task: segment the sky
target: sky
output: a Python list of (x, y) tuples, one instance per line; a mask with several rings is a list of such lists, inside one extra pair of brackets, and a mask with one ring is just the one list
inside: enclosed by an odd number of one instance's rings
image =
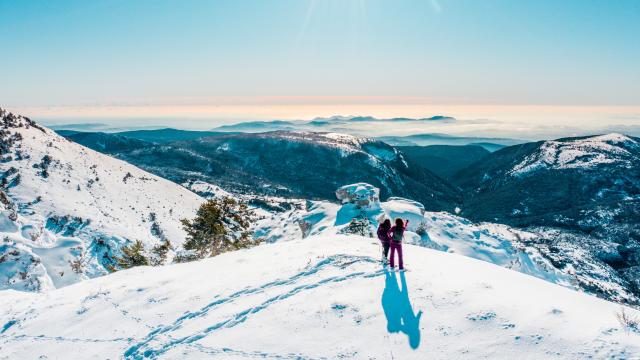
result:
[(554, 124), (573, 127), (626, 126), (634, 130), (640, 126), (640, 0), (545, 0), (527, 1), (505, 0), (139, 0), (104, 0), (24, 1), (0, 0), (0, 106), (49, 123), (84, 121), (135, 123), (140, 125), (167, 124), (191, 129), (245, 120), (300, 119), (334, 115), (356, 115), (424, 117), (442, 113), (462, 119), (493, 119), (516, 130), (515, 124), (546, 126), (551, 132)]

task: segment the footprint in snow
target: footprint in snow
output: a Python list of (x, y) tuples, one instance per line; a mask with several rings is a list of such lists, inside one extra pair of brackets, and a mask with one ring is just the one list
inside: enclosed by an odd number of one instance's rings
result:
[(9, 321), (3, 325), (2, 329), (0, 329), (0, 334), (4, 333), (5, 332), (10, 328), (19, 322), (18, 321), (14, 319)]
[(495, 312), (489, 311), (484, 311), (480, 312), (467, 314), (466, 318), (469, 320), (474, 321), (486, 321), (494, 319), (496, 316)]
[(331, 306), (331, 309), (337, 312), (342, 312), (349, 307), (348, 306), (348, 305), (337, 303), (336, 303)]
[(515, 340), (521, 342), (519, 341), (524, 341), (529, 342), (535, 345), (536, 345), (542, 342), (544, 338), (542, 335), (534, 334), (535, 335), (530, 335), (527, 337), (519, 336), (515, 336)]
[(79, 308), (76, 312), (77, 315), (81, 315), (85, 313), (89, 310), (88, 308), (83, 306), (84, 307)]

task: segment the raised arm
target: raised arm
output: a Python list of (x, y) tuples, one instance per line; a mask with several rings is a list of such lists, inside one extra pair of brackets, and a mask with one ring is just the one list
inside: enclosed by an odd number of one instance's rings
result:
[(408, 225), (409, 221), (407, 218), (405, 221), (404, 228), (406, 229)]

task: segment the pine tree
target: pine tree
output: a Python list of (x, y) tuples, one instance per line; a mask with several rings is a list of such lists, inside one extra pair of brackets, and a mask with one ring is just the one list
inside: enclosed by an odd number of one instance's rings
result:
[(153, 257), (150, 259), (153, 266), (163, 265), (167, 259), (167, 255), (172, 246), (171, 242), (167, 238), (160, 243), (152, 248)]
[(221, 199), (212, 199), (202, 204), (193, 220), (182, 219), (183, 228), (187, 233), (187, 239), (184, 245), (184, 249), (193, 251), (199, 259), (220, 254), (224, 252), (245, 248), (252, 245), (250, 234), (248, 230), (253, 214), (244, 203), (240, 203), (228, 196)]
[(122, 254), (122, 257), (116, 257), (116, 261), (120, 269), (126, 269), (137, 266), (144, 266), (149, 265), (149, 260), (144, 254), (144, 246), (140, 240), (136, 240), (133, 244), (124, 246), (121, 250)]

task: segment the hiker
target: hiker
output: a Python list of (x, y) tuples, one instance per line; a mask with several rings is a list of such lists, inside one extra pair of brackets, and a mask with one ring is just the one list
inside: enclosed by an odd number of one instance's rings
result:
[(391, 227), (389, 233), (390, 239), (391, 237), (390, 246), (391, 251), (390, 258), (390, 267), (394, 269), (394, 254), (397, 250), (398, 256), (398, 260), (399, 270), (404, 270), (403, 262), (402, 245), (402, 241), (404, 233), (407, 228), (409, 220), (404, 220), (404, 221), (400, 218), (395, 219), (395, 226)]
[(380, 240), (383, 249), (382, 254), (382, 261), (384, 264), (388, 263), (388, 257), (390, 245), (391, 238), (389, 232), (391, 228), (391, 222), (389, 219), (385, 219), (379, 226), (377, 232), (378, 239)]

